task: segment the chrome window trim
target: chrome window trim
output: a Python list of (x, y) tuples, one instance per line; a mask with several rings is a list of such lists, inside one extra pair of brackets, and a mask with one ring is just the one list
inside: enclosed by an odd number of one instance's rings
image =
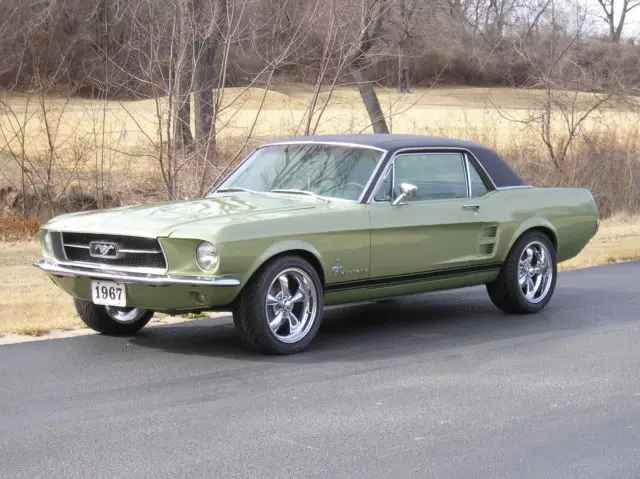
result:
[(467, 198), (471, 198), (472, 191), (471, 189), (470, 166), (468, 157), (466, 153), (462, 154), (464, 164), (464, 168), (466, 183)]
[[(218, 184), (214, 190), (214, 186), (210, 186), (202, 196), (203, 199), (215, 193), (218, 187), (223, 183), (241, 167), (249, 158), (255, 154), (255, 152), (261, 147), (256, 147), (251, 150), (242, 160), (223, 177), (218, 179)], [(212, 185), (216, 183), (214, 182)], [(263, 145), (261, 146), (267, 146)]]
[(336, 200), (345, 201), (352, 203), (365, 203), (364, 198), (368, 195), (368, 191), (371, 185), (388, 156), (389, 151), (382, 148), (370, 145), (356, 143), (335, 141), (321, 141), (311, 140), (309, 141), (297, 140), (269, 142), (255, 148), (231, 171), (220, 181), (215, 189), (211, 189), (202, 197), (206, 197), (214, 194), (220, 185), (224, 183), (230, 177), (247, 161), (259, 150), (269, 146), (290, 145), (304, 145), (308, 144), (315, 145), (323, 145), (340, 146), (373, 150), (383, 153), (379, 158), (367, 182), (364, 186), (363, 190), (358, 199), (354, 200), (330, 197), (325, 198), (332, 201)]
[[(416, 147), (402, 148), (395, 151), (388, 161), (386, 166), (394, 165), (396, 158), (402, 155), (410, 153), (427, 153), (440, 151), (453, 152), (459, 152), (463, 157), (467, 154), (481, 167), (484, 173), (491, 183), (488, 191), (496, 190), (498, 189), (493, 181), (479, 161), (471, 151), (463, 147), (446, 147), (438, 146), (436, 147)], [(375, 193), (380, 187), (380, 185), (384, 177), (384, 175), (379, 176), (375, 185), (368, 197), (364, 202), (366, 204), (380, 204), (391, 203), (386, 201), (381, 201), (375, 200)], [(395, 173), (392, 178), (393, 183), (395, 183)], [(467, 199), (469, 198), (471, 192), (468, 192)]]
[[(364, 203), (390, 203), (394, 198), (388, 201), (375, 199), (375, 194), (386, 177), (390, 170), (391, 173), (391, 182), (392, 188), (395, 181), (395, 161), (389, 161), (381, 173), (375, 187), (372, 191), (370, 201)], [(395, 160), (395, 157), (392, 159)]]
[[(497, 190), (498, 188), (493, 179), (489, 174), (480, 161), (470, 150), (464, 149), (465, 154), (469, 155), (469, 158), (471, 166), (478, 167), (482, 170), (482, 172), (489, 183), (488, 192), (492, 190)], [(481, 176), (480, 172), (478, 172)]]
[[(368, 193), (367, 193), (378, 175), (380, 170), (384, 165), (389, 153), (387, 150), (381, 150), (384, 152), (379, 159), (363, 190), (356, 203), (366, 203), (365, 198), (367, 197)], [(375, 190), (375, 188), (368, 194), (372, 195)], [(384, 168), (386, 169), (386, 164)], [(384, 175), (381, 176), (384, 177)]]
[(496, 190), (501, 190), (520, 189), (526, 189), (533, 188), (533, 186), (526, 184), (528, 185), (517, 185), (501, 187), (497, 187)]
[(359, 148), (376, 150), (386, 154), (388, 150), (378, 147), (371, 145), (362, 144), (358, 143), (347, 142), (333, 141), (321, 141), (311, 140), (307, 141), (299, 140), (292, 140), (290, 141), (279, 141), (266, 143), (256, 148), (256, 150), (261, 149), (268, 146), (280, 145), (295, 144), (318, 144), (323, 145), (342, 146)]
[[(475, 167), (474, 163), (470, 157), (468, 152), (465, 152), (465, 160), (467, 164), (469, 177), (468, 182), (469, 190), (469, 198), (472, 198), (472, 185), (470, 175), (471, 168), (474, 168), (480, 179), (487, 190), (485, 194), (489, 193), (502, 188), (495, 187), (495, 183), (491, 182), (493, 183), (487, 187), (486, 181), (482, 174)], [(483, 168), (486, 177), (489, 178), (489, 176)], [(476, 163), (481, 166), (480, 162), (476, 159)]]

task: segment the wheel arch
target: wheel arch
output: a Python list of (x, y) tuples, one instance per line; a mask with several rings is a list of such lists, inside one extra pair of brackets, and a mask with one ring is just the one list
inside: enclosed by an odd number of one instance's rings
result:
[(268, 263), (279, 257), (287, 255), (293, 255), (301, 257), (309, 262), (313, 266), (320, 278), (322, 287), (324, 288), (325, 280), (325, 273), (323, 265), (322, 267), (321, 255), (317, 249), (310, 244), (300, 241), (288, 241), (280, 243), (274, 244), (266, 250), (256, 259), (247, 272), (242, 281), (243, 289), (260, 270)]
[(527, 221), (526, 221), (520, 225), (512, 236), (510, 242), (505, 250), (505, 260), (515, 244), (523, 235), (532, 231), (539, 231), (547, 235), (552, 243), (557, 254), (559, 245), (558, 242), (558, 235), (557, 230), (548, 220), (541, 218), (533, 218)]

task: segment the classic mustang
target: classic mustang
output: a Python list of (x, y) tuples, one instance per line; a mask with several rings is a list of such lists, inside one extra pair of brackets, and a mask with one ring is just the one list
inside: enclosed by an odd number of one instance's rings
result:
[(264, 144), (251, 154), (204, 198), (60, 215), (43, 226), (40, 235), (44, 258), (34, 263), (73, 298), (80, 317), (89, 327), (106, 335), (133, 334), (147, 324), (155, 312), (231, 311), (238, 334), (248, 347), (264, 353), (286, 354), (302, 351), (312, 341), (321, 323), (325, 306), (485, 284), (493, 305), (508, 313), (534, 313), (544, 308), (552, 297), (557, 281), (557, 264), (576, 256), (596, 233), (599, 224), (596, 204), (589, 190), (580, 188), (537, 188), (528, 185), (495, 151), (473, 142), (414, 135), (370, 134), (301, 137)]

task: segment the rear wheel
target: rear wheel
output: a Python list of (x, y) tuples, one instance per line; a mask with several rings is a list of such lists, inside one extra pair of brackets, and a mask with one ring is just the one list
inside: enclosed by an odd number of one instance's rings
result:
[(75, 307), (82, 321), (90, 328), (103, 334), (116, 336), (133, 334), (143, 328), (152, 318), (155, 312), (138, 308), (125, 308), (97, 305), (90, 301), (74, 298)]
[(496, 307), (508, 313), (527, 314), (538, 312), (546, 306), (554, 293), (557, 276), (556, 251), (548, 236), (542, 232), (534, 230), (526, 233), (520, 237), (511, 250), (496, 280), (486, 286), (490, 299)]
[(323, 309), (323, 298), (321, 281), (314, 267), (306, 260), (297, 256), (282, 256), (265, 265), (251, 280), (243, 290), (233, 314), (234, 322), (244, 344), (257, 351), (268, 354), (290, 354), (299, 352), (306, 348), (315, 336), (320, 325)]

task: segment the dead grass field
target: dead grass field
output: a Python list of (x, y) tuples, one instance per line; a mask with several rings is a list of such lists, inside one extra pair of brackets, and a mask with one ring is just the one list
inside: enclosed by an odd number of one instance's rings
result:
[[(461, 88), (444, 87), (432, 89), (416, 88), (411, 94), (399, 94), (392, 89), (379, 88), (378, 95), (392, 132), (443, 135), (469, 138), (499, 147), (509, 144), (516, 138), (520, 147), (540, 145), (540, 138), (523, 122), (535, 110), (543, 95), (542, 91), (502, 88)], [(74, 153), (83, 148), (91, 150), (93, 155), (105, 161), (108, 171), (147, 171), (155, 166), (155, 160), (145, 155), (158, 140), (158, 129), (167, 119), (168, 99), (132, 101), (108, 101), (77, 99), (49, 98), (46, 102), (48, 122), (55, 132), (53, 142), (61, 157), (74, 158)], [(282, 137), (302, 133), (312, 92), (308, 86), (295, 84), (276, 86), (273, 90), (229, 88), (224, 91), (221, 111), (217, 129), (220, 143), (247, 136), (256, 121), (252, 136), (257, 139)], [(0, 151), (10, 146), (14, 151), (23, 150), (33, 158), (46, 156), (49, 145), (42, 110), (37, 98), (11, 94), (0, 97), (4, 108), (0, 108)], [(356, 89), (344, 87), (332, 91), (327, 108), (315, 133), (354, 132), (370, 132), (368, 117)], [(636, 129), (639, 114), (606, 105), (590, 116), (584, 125), (585, 129), (614, 129), (620, 134)], [(594, 99), (588, 93), (578, 95), (572, 115), (579, 116), (580, 110), (588, 108)], [(559, 132), (566, 130), (559, 112), (552, 122), (552, 129)], [(95, 169), (95, 161), (88, 161), (79, 168)], [(319, 106), (329, 95), (324, 91), (320, 96)], [(23, 131), (28, 141), (21, 145), (20, 136)], [(0, 155), (0, 171), (6, 167)]]
[[(12, 243), (0, 243), (0, 313), (0, 336), (10, 334), (20, 334), (36, 336), (55, 330), (72, 330), (85, 327), (77, 317), (71, 299), (67, 294), (62, 292), (43, 274), (30, 264), (39, 258), (39, 245), (33, 241)], [(599, 232), (581, 254), (573, 259), (560, 265), (561, 270), (575, 269), (602, 264), (640, 259), (640, 217), (619, 217), (603, 221)], [(160, 316), (155, 322), (167, 322), (168, 318)]]

